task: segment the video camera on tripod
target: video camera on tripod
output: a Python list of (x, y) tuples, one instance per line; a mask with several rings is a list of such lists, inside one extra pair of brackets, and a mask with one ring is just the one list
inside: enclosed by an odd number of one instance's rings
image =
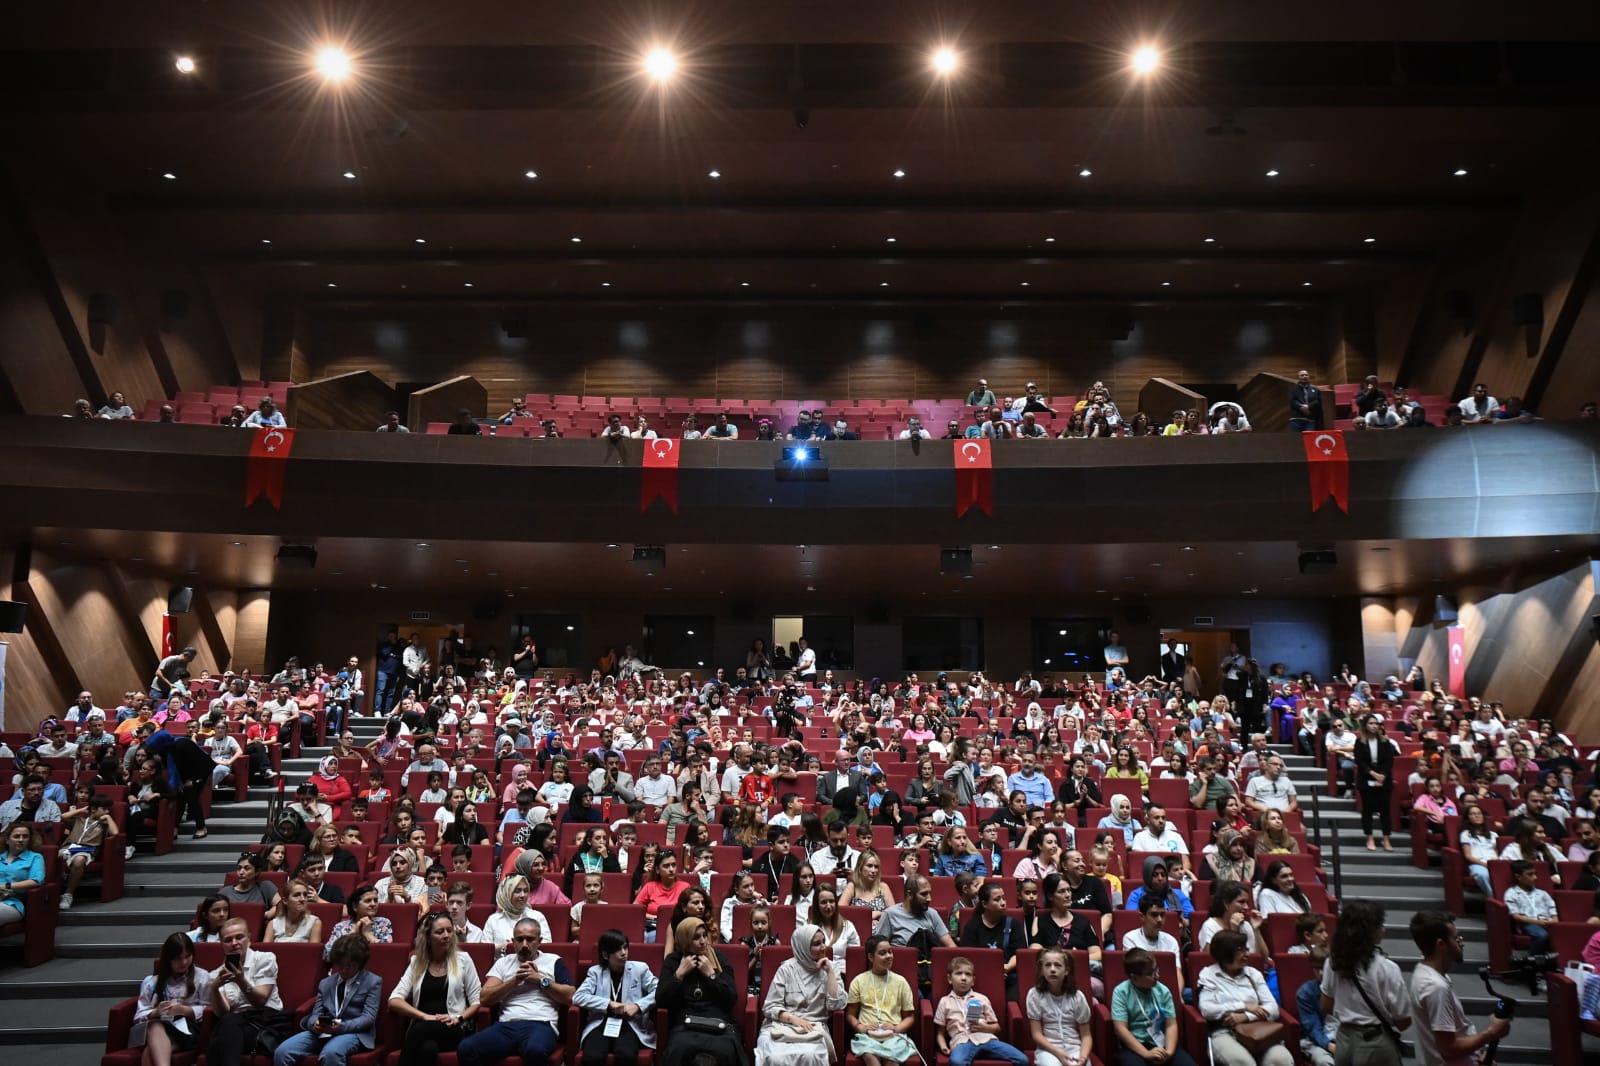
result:
[[(1515, 1017), (1519, 1004), (1517, 1000), (1496, 990), (1492, 980), (1525, 982), (1532, 996), (1542, 995), (1542, 975), (1559, 970), (1559, 960), (1555, 952), (1526, 955), (1512, 960), (1512, 969), (1497, 972), (1487, 967), (1480, 968), (1478, 972), (1488, 993), (1494, 1000), (1493, 1017), (1511, 1022)], [(1499, 1040), (1497, 1039), (1487, 1045), (1481, 1060), (1484, 1064), (1495, 1063)]]

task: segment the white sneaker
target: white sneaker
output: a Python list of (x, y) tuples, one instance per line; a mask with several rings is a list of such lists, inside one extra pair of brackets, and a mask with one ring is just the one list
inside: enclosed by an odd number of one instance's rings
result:
[(136, 848), (132, 845), (125, 846), (125, 860), (130, 860), (136, 855)]
[(72, 894), (63, 894), (60, 898), (59, 908), (64, 911), (70, 910), (74, 901)]

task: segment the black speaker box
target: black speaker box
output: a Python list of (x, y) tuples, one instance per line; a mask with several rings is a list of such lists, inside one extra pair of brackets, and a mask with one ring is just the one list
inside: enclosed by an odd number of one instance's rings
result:
[(169, 594), (168, 614), (187, 614), (191, 611), (194, 592), (192, 587), (181, 586), (172, 588)]
[(117, 315), (117, 303), (115, 297), (106, 293), (91, 293), (88, 298), (87, 313), (88, 322), (94, 324), (109, 325), (114, 323)]
[(1520, 293), (1513, 298), (1513, 319), (1516, 326), (1541, 326), (1544, 320), (1543, 301), (1538, 293)]
[(28, 604), (20, 601), (0, 601), (0, 632), (9, 633), (23, 633), (28, 611)]
[(1453, 623), (1459, 620), (1458, 608), (1454, 601), (1444, 595), (1435, 595), (1434, 622)]

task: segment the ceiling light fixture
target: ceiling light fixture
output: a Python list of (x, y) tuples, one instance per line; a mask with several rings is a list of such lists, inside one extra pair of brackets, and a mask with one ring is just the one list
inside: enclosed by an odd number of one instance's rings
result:
[(1057, 239), (1052, 236), (1047, 236), (1049, 237), (1044, 238), (1044, 243), (1055, 243)]
[(414, 243), (421, 245), (427, 243), (425, 238), (418, 237), (414, 239)]
[(750, 287), (750, 282), (746, 281), (740, 281), (740, 287)]
[(713, 169), (708, 172), (708, 177), (713, 180), (720, 179), (722, 175), (720, 171), (716, 169)]
[(337, 284), (333, 282), (328, 282), (326, 287), (330, 288), (337, 288)]
[(897, 242), (897, 238), (891, 236), (885, 237), (885, 242), (891, 244)]
[(1161, 284), (1162, 287), (1169, 287), (1173, 284), (1169, 281), (1163, 281)]
[(181, 55), (176, 57), (174, 65), (178, 72), (186, 75), (190, 75), (195, 73), (197, 69), (197, 64), (193, 57), (188, 55)]
[(1312, 287), (1313, 283), (1310, 281), (1305, 281), (1302, 283), (1302, 287)]
[(574, 236), (570, 238), (570, 242), (576, 244), (582, 242), (582, 238), (578, 236)]
[(260, 240), (260, 244), (266, 245), (270, 245), (273, 243), (271, 239), (264, 238)]
[(609, 281), (605, 281), (601, 283), (601, 287), (610, 287), (611, 283)]
[(1468, 175), (1468, 169), (1464, 167), (1458, 167), (1453, 172), (1453, 176), (1460, 177), (1464, 177)]
[(1210, 244), (1216, 244), (1216, 239), (1210, 236), (1203, 238), (1203, 243)]
[(1147, 77), (1155, 73), (1160, 67), (1162, 63), (1162, 52), (1154, 45), (1146, 44), (1135, 49), (1130, 56), (1130, 68), (1135, 75), (1141, 77)]
[(892, 176), (897, 179), (902, 179), (906, 177), (906, 172), (901, 168), (897, 168), (892, 172)]
[(883, 281), (879, 283), (881, 288), (885, 288), (889, 287), (890, 283), (886, 281)]
[(665, 83), (674, 77), (678, 69), (678, 60), (674, 53), (667, 48), (658, 46), (649, 50), (642, 59), (641, 64), (644, 73), (658, 83)]
[(1371, 236), (1364, 238), (1363, 243), (1368, 244), (1376, 243), (1377, 238)]
[(1086, 166), (1081, 166), (1078, 172), (1078, 176), (1081, 178), (1087, 178), (1092, 177), (1092, 170)]
[(529, 169), (524, 172), (525, 179), (534, 180), (538, 178), (538, 174), (535, 170)]
[(352, 75), (354, 69), (352, 59), (344, 49), (333, 45), (325, 45), (315, 52), (313, 58), (313, 69), (326, 81), (333, 83), (343, 82)]
[(930, 57), (930, 66), (935, 73), (942, 76), (947, 76), (954, 73), (960, 65), (960, 57), (955, 50), (947, 46), (941, 46), (933, 51)]
[(161, 176), (165, 180), (172, 181), (176, 180), (177, 177), (175, 173), (168, 171), (170, 172), (163, 172)]
[(473, 288), (474, 286), (472, 282), (464, 282), (462, 287), (469, 288)]
[(353, 171), (347, 170), (342, 173), (342, 177), (347, 180), (355, 180), (357, 176)]
[(1276, 178), (1280, 176), (1280, 171), (1275, 168), (1266, 171), (1265, 176), (1268, 178)]

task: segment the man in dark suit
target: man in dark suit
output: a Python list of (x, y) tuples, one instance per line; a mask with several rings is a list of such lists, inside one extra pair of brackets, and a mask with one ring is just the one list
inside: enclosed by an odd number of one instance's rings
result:
[(846, 788), (854, 789), (860, 794), (862, 782), (861, 772), (848, 751), (842, 748), (835, 754), (835, 770), (819, 774), (816, 789), (816, 798), (819, 803), (831, 806), (837, 793)]
[(1164, 682), (1181, 682), (1185, 673), (1186, 660), (1184, 655), (1178, 650), (1176, 645), (1167, 645), (1168, 650), (1161, 655), (1159, 663), (1159, 677)]
[(329, 956), (332, 972), (319, 984), (316, 1003), (301, 1023), (301, 1032), (282, 1042), (273, 1055), (274, 1066), (292, 1066), (306, 1055), (317, 1055), (322, 1066), (343, 1066), (349, 1055), (361, 1049), (370, 1050), (374, 1047), (376, 1022), (382, 998), (383, 982), (379, 976), (365, 969), (370, 956), (370, 946), (360, 934), (350, 934), (340, 938), (331, 946)]
[(1312, 382), (1309, 372), (1302, 369), (1298, 374), (1296, 385), (1291, 388), (1289, 398), (1289, 427), (1291, 431), (1311, 431), (1323, 429), (1320, 392)]

